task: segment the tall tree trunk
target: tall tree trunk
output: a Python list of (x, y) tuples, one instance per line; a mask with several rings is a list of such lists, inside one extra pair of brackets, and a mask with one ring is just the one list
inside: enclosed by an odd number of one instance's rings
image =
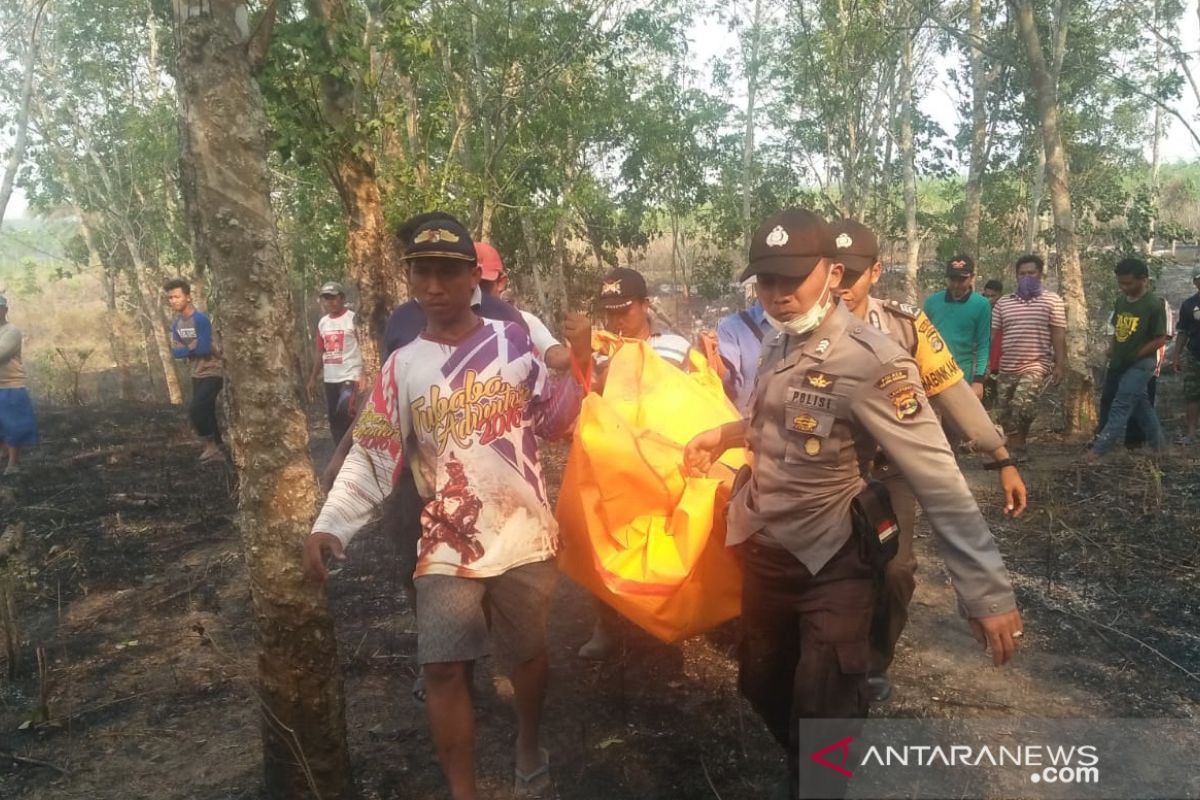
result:
[[(1144, 247), (1146, 255), (1152, 255), (1158, 214), (1161, 139), (1163, 134), (1163, 111), (1160, 105), (1155, 104), (1152, 137), (1152, 153), (1149, 190), (1150, 194), (1151, 218), (1149, 222), (1149, 235)], [(1156, 81), (1161, 77), (1163, 65), (1164, 49), (1162, 38), (1155, 38), (1154, 77)], [(1154, 26), (1156, 30), (1160, 25), (1160, 2), (1154, 2)]]
[(915, 96), (913, 84), (913, 44), (917, 30), (907, 30), (904, 34), (900, 81), (901, 104), (900, 137), (899, 147), (903, 163), (903, 187), (905, 211), (906, 258), (905, 265), (905, 289), (908, 301), (916, 303), (919, 298), (919, 261), (920, 241), (917, 220), (917, 188), (913, 123)]
[(117, 285), (118, 273), (114, 270), (110, 271), (104, 263), (95, 239), (95, 234), (86, 214), (77, 204), (73, 210), (80, 222), (80, 226), (88, 253), (89, 271), (100, 279), (103, 289), (105, 305), (105, 328), (114, 365), (118, 378), (118, 393), (121, 400), (130, 399), (134, 394), (128, 351), (117, 305)]
[(0, 223), (2, 223), (13, 189), (17, 172), (24, 158), (33, 86), (33, 81), (37, 58), (38, 42), (38, 35), (47, 0), (40, 0), (35, 9), (28, 42), (26, 46), (21, 65), (22, 75), (21, 93), (15, 122), (16, 127), (12, 149), (0, 183)]
[(248, 571), (259, 647), (258, 686), (263, 719), (264, 771), (267, 795), (274, 800), (347, 799), (353, 795), (336, 640), (323, 592), (304, 582), (299, 556), (317, 497), (305, 416), (293, 378), (288, 273), (277, 246), (267, 164), (266, 120), (259, 91), (251, 74), (246, 45), (245, 6), (235, 0), (174, 0), (179, 46), (176, 85), (184, 115), (181, 125), (184, 158), (190, 161), (194, 184), (188, 195), (188, 215), (219, 294), (227, 326), (241, 334), (226, 341), (233, 448), (239, 475), (239, 524)]
[[(374, 158), (366, 141), (338, 141), (331, 156), (330, 174), (342, 204), (347, 231), (348, 273), (358, 292), (358, 319), (361, 326), (360, 344), (366, 369), (373, 373), (380, 364), (380, 346), (387, 320), (395, 306), (408, 297), (398, 256), (387, 227)], [(323, 116), (333, 130), (340, 133), (354, 128), (356, 88), (349, 80), (325, 71), (320, 78)], [(346, 12), (337, 0), (306, 0), (309, 13), (325, 27), (319, 45), (331, 61), (338, 57), (332, 39), (338, 26), (345, 24)]]
[(1038, 248), (1038, 238), (1041, 232), (1041, 206), (1045, 188), (1046, 161), (1045, 150), (1039, 133), (1032, 145), (1036, 152), (1037, 158), (1031, 170), (1031, 178), (1026, 221), (1024, 251), (1028, 253), (1035, 252)]
[(553, 282), (560, 315), (565, 316), (570, 310), (570, 294), (567, 279), (569, 252), (567, 242), (569, 206), (565, 197), (560, 202), (558, 217), (555, 222), (554, 230), (555, 266), (556, 274)]
[(965, 187), (965, 202), (963, 228), (960, 243), (960, 251), (973, 256), (978, 256), (983, 187), (983, 177), (986, 170), (988, 128), (987, 119), (988, 72), (981, 46), (984, 34), (982, 20), (982, 0), (970, 0), (969, 17), (969, 55), (972, 86), (972, 133), (969, 169)]
[[(1095, 418), (1092, 378), (1087, 366), (1088, 313), (1076, 237), (1068, 170), (1059, 123), (1054, 80), (1047, 64), (1035, 21), (1031, 0), (1013, 0), (1019, 33), (1027, 52), (1032, 90), (1039, 115), (1046, 162), (1046, 175), (1055, 225), (1055, 245), (1062, 277), (1062, 288), (1068, 316), (1067, 340), (1069, 377), (1067, 388), (1067, 428), (1069, 433), (1082, 433), (1092, 430)], [(1064, 41), (1063, 30), (1067, 24), (1068, 0), (1059, 0), (1058, 39)]]
[(758, 85), (759, 57), (761, 38), (762, 10), (762, 0), (755, 0), (749, 56), (746, 67), (747, 94), (743, 149), (742, 182), (743, 257), (748, 257), (753, 226), (751, 217), (752, 209), (753, 169), (756, 98)]

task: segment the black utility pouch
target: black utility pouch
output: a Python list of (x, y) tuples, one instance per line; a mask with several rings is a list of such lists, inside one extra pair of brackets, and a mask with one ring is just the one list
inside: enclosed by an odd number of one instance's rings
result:
[(889, 493), (885, 485), (880, 481), (868, 480), (865, 487), (853, 500), (851, 506), (853, 528), (859, 538), (862, 557), (876, 572), (882, 574), (888, 562), (898, 553), (900, 531), (897, 520), (891, 505)]

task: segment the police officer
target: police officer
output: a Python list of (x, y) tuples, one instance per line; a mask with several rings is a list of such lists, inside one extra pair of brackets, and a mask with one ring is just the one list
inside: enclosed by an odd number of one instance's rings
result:
[[(936, 413), (964, 439), (994, 458), (989, 468), (998, 470), (1007, 515), (1019, 516), (1026, 507), (1026, 488), (1013, 459), (1006, 448), (1003, 437), (972, 390), (941, 337), (923, 311), (911, 305), (878, 299), (870, 295), (881, 274), (878, 239), (870, 229), (853, 219), (832, 223), (836, 249), (834, 261), (842, 265), (841, 299), (850, 312), (887, 335), (916, 361), (926, 396)], [(881, 454), (874, 461), (872, 475), (886, 484), (900, 529), (899, 551), (887, 566), (872, 624), (871, 676), (867, 679), (873, 702), (886, 700), (892, 691), (886, 673), (894, 657), (896, 644), (908, 619), (908, 607), (915, 588), (916, 561), (913, 547), (916, 501), (907, 481), (885, 455)]]
[(729, 504), (727, 543), (741, 546), (745, 567), (739, 686), (788, 755), (791, 797), (842, 796), (845, 778), (807, 756), (829, 742), (812, 739), (819, 720), (865, 718), (868, 708), (869, 631), (875, 600), (876, 572), (863, 554), (870, 541), (852, 523), (852, 504), (865, 487), (860, 466), (881, 447), (908, 478), (941, 540), (947, 567), (976, 639), (991, 649), (995, 665), (1006, 663), (1015, 651), (1023, 626), (1004, 564), (928, 401), (916, 364), (899, 346), (833, 300), (844, 270), (830, 258), (837, 251), (831, 226), (811, 212), (791, 209), (771, 217), (755, 232), (744, 279), (757, 274), (760, 299), (777, 332), (765, 345), (749, 419), (699, 434), (685, 449), (685, 466), (693, 474), (704, 474), (727, 448), (749, 446), (754, 472), (736, 488)]

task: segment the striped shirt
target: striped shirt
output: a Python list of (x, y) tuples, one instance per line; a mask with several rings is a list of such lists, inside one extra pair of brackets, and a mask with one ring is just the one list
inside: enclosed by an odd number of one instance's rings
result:
[(992, 330), (1002, 336), (1003, 348), (999, 366), (999, 373), (1017, 374), (1035, 371), (1049, 373), (1054, 367), (1054, 354), (1051, 328), (1066, 328), (1065, 304), (1058, 294), (1044, 290), (1041, 294), (1027, 301), (1014, 294), (999, 298), (992, 312)]

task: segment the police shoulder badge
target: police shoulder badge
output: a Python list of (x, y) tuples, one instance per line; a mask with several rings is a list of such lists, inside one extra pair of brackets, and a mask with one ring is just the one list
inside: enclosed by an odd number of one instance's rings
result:
[(908, 374), (906, 370), (896, 370), (885, 375), (876, 382), (876, 387), (882, 390), (898, 382), (907, 378)]
[(824, 338), (819, 341), (814, 350), (815, 354), (820, 355), (824, 354), (828, 349), (832, 341), (828, 338)]
[(837, 248), (842, 249), (848, 248), (853, 245), (853, 240), (847, 233), (843, 232), (838, 235), (835, 241)]
[(781, 226), (777, 226), (766, 236), (765, 243), (770, 247), (781, 247), (787, 244), (789, 240), (789, 236), (785, 229)]
[(901, 386), (891, 392), (889, 396), (894, 405), (897, 419), (902, 420), (915, 416), (919, 411), (921, 407), (916, 388), (910, 384)]

